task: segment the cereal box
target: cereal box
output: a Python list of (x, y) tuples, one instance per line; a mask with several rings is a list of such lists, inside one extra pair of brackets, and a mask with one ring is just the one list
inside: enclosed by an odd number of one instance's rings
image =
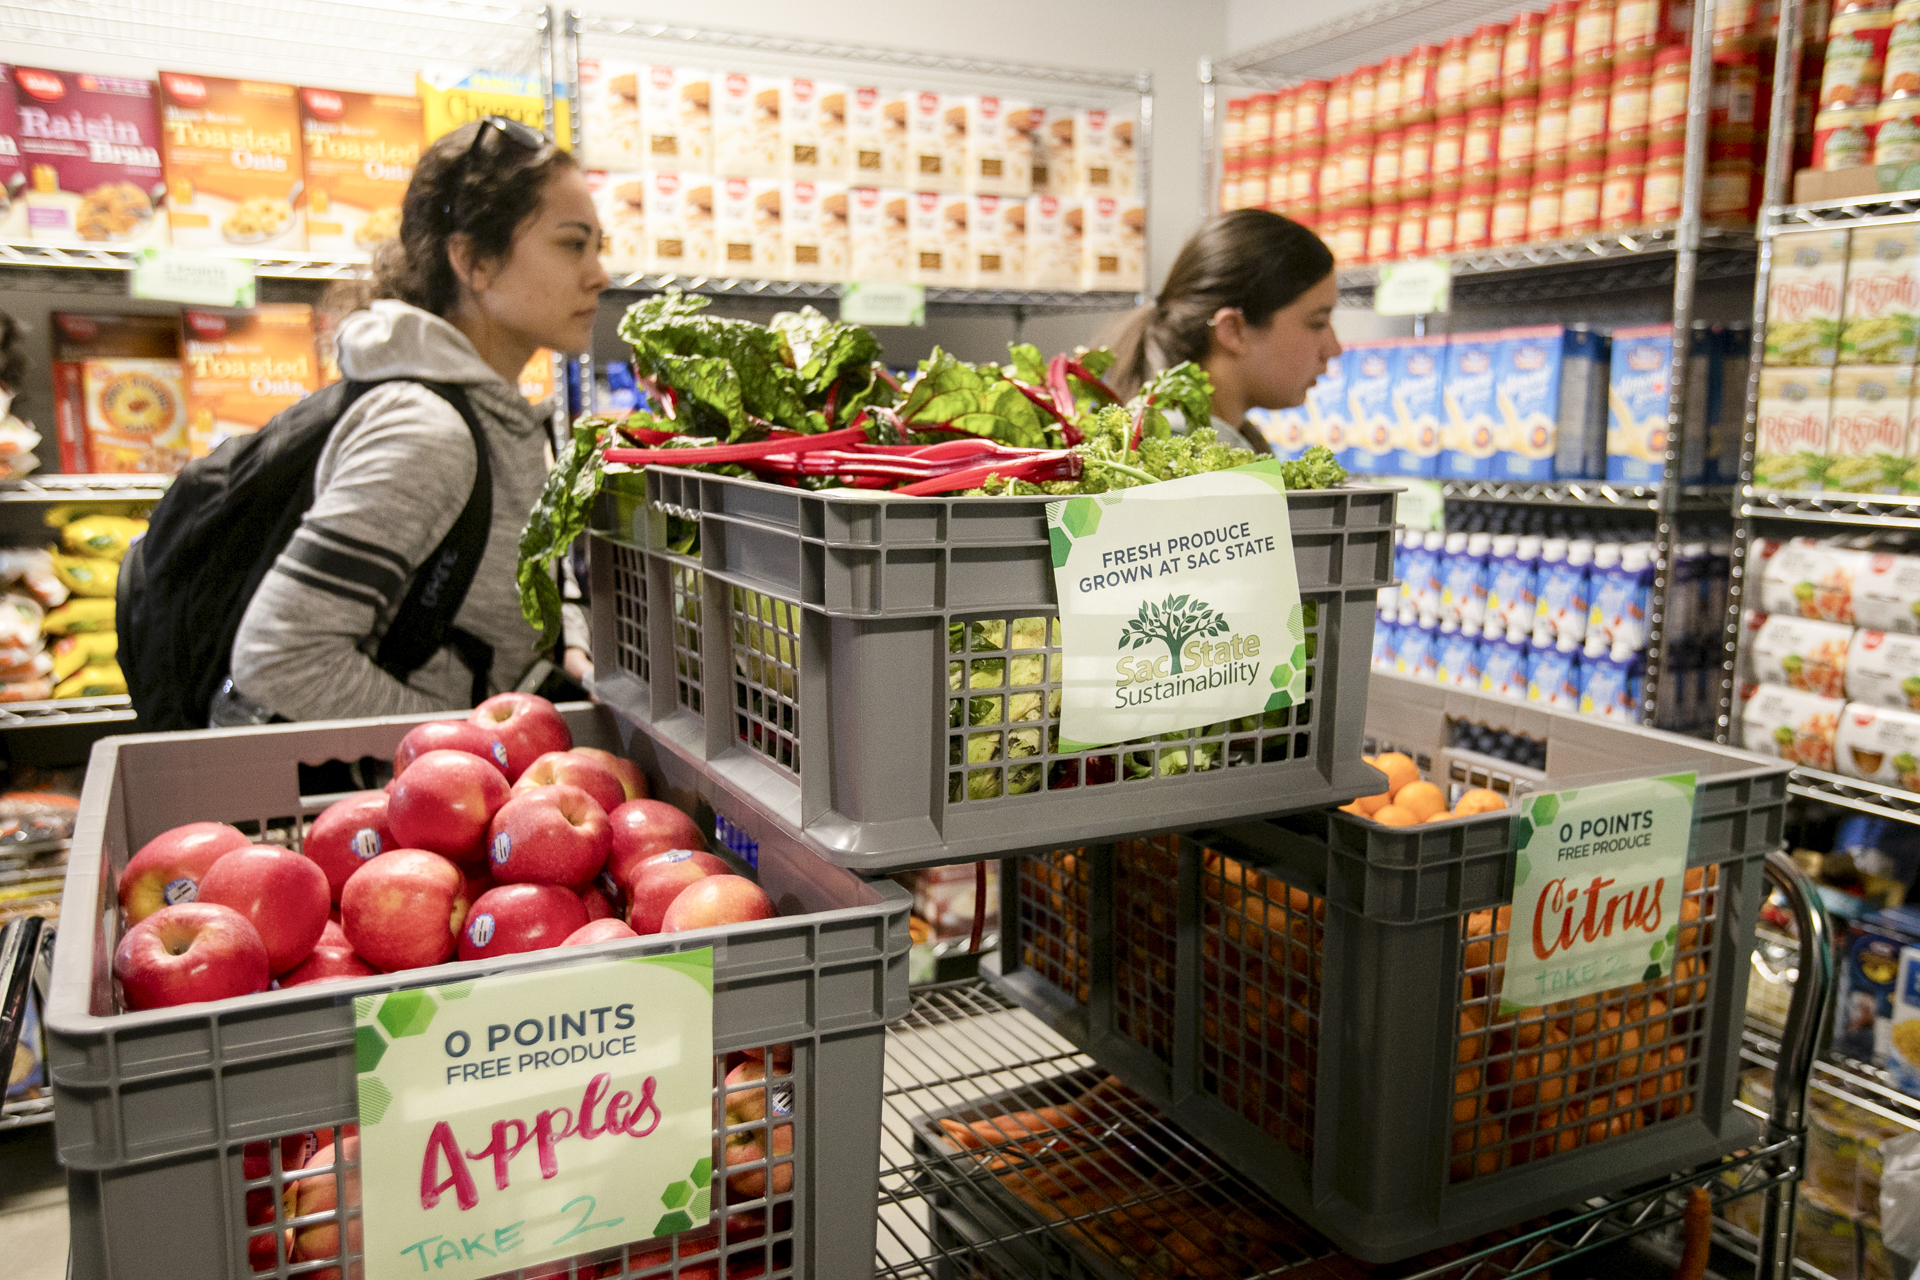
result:
[(1762, 367), (1757, 402), (1753, 485), (1762, 490), (1820, 490), (1830, 457), (1830, 431), (1834, 372), (1828, 367)]
[(1842, 699), (1825, 697), (1777, 685), (1761, 685), (1742, 711), (1743, 746), (1748, 750), (1811, 768), (1830, 771), (1834, 768), (1835, 739), (1846, 704)]
[(1447, 351), (1446, 371), (1442, 392), (1443, 415), (1440, 427), (1439, 475), (1452, 479), (1485, 479), (1491, 477), (1495, 419), (1494, 376), (1500, 333), (1496, 332), (1452, 334)]
[(640, 120), (644, 168), (690, 174), (712, 171), (713, 143), (711, 100), (714, 75), (709, 71), (683, 67), (652, 65), (645, 67), (640, 84)]
[(1847, 693), (1848, 656), (1855, 629), (1843, 624), (1825, 622), (1782, 613), (1769, 615), (1753, 639), (1753, 675), (1761, 684), (1779, 684), (1828, 697), (1844, 697)]
[(1853, 631), (1847, 658), (1846, 692), (1851, 702), (1920, 713), (1920, 637), (1862, 628)]
[[(1822, 564), (1841, 559), (1846, 568), (1847, 605), (1850, 613), (1846, 619), (1866, 628), (1908, 634), (1920, 633), (1920, 557), (1825, 548), (1822, 552), (1805, 552), (1807, 556), (1819, 555)], [(1795, 540), (1788, 548), (1797, 549), (1801, 540)], [(1802, 571), (1801, 579), (1813, 576)], [(1804, 594), (1809, 589), (1803, 586), (1798, 589)]]
[(966, 135), (965, 180), (968, 191), (1024, 197), (1031, 193), (1032, 133), (1036, 110), (1025, 102), (992, 95), (977, 95), (966, 99)]
[(907, 165), (907, 182), (917, 190), (940, 192), (962, 190), (961, 174), (949, 157), (946, 112), (950, 104), (962, 112), (959, 137), (964, 138), (964, 107), (959, 99), (949, 99), (934, 91), (919, 91), (908, 96)]
[(15, 137), (27, 178), (24, 196), (29, 238), (130, 248), (168, 243), (167, 227), (156, 211), (163, 194), (159, 125), (151, 82), (16, 66), (14, 73), (18, 127)]
[(1432, 477), (1439, 474), (1441, 387), (1445, 366), (1448, 340), (1443, 334), (1401, 340), (1393, 348), (1390, 376), (1391, 452), (1387, 474)]
[(721, 175), (766, 178), (779, 177), (780, 167), (783, 79), (730, 70), (716, 75), (711, 85), (714, 93), (714, 170)]
[(1116, 194), (1126, 189), (1117, 182), (1115, 173), (1112, 130), (1113, 114), (1101, 107), (1074, 111), (1072, 124), (1073, 166), (1074, 180), (1080, 193), (1088, 198), (1102, 194)]
[(850, 278), (864, 282), (904, 282), (907, 278), (908, 244), (908, 194), (901, 190), (858, 187), (849, 190)]
[(1034, 130), (1035, 146), (1031, 167), (1032, 184), (1034, 192), (1070, 196), (1077, 194), (1074, 160), (1075, 113), (1057, 109), (1049, 111), (1043, 125)]
[(55, 429), (58, 437), (61, 470), (72, 474), (96, 470), (89, 448), (88, 405), (84, 381), (84, 366), (87, 361), (122, 361), (130, 359), (169, 365), (171, 370), (160, 377), (160, 386), (180, 387), (182, 378), (179, 366), (180, 333), (177, 319), (172, 315), (56, 312), (50, 316)]
[(636, 64), (583, 57), (578, 65), (582, 111), (582, 141), (585, 162), (606, 171), (633, 171), (641, 168), (643, 152), (640, 118), (640, 81), (645, 69)]
[(855, 186), (900, 187), (905, 181), (907, 153), (907, 99), (903, 95), (884, 92), (875, 86), (854, 86), (847, 92), (847, 180)]
[(1112, 195), (1090, 196), (1085, 202), (1085, 232), (1080, 279), (1080, 288), (1087, 291), (1138, 291), (1142, 286), (1142, 271), (1145, 237), (1145, 209), (1139, 202)]
[(783, 260), (785, 278), (800, 280), (839, 281), (847, 278), (849, 252), (848, 199), (843, 183), (796, 180), (782, 184)]
[(228, 439), (257, 432), (276, 414), (319, 388), (311, 307), (297, 304), (264, 305), (244, 314), (188, 309), (183, 311), (183, 363), (185, 370), (189, 454), (203, 458)]
[(728, 277), (780, 278), (783, 271), (782, 210), (781, 184), (774, 180), (738, 177), (715, 178), (715, 273)]
[(1084, 207), (1080, 201), (1064, 196), (1038, 193), (1027, 200), (1027, 286), (1036, 289), (1071, 289), (1077, 286), (1084, 241)]
[(991, 194), (978, 194), (970, 197), (969, 223), (968, 284), (980, 288), (1020, 288), (1025, 282), (1025, 201)]
[(798, 76), (785, 81), (781, 126), (783, 176), (790, 180), (841, 181), (846, 167), (847, 127), (847, 86)]
[(647, 252), (645, 207), (648, 176), (638, 171), (616, 172), (589, 170), (586, 175), (604, 235), (602, 260), (610, 274), (619, 275), (646, 271)]
[(704, 274), (713, 270), (713, 179), (710, 175), (654, 171), (646, 173), (645, 204), (648, 272), (659, 274)]
[[(416, 93), (421, 102), (425, 142), (429, 144), (460, 126), (493, 115), (505, 116), (540, 132), (546, 132), (546, 107), (539, 75), (477, 70), (471, 72), (446, 74), (423, 72), (416, 74)], [(556, 86), (552, 135), (564, 149), (571, 134), (570, 108), (563, 86)]]
[(0, 63), (0, 241), (22, 241), (27, 239), (27, 222), (25, 201), (26, 171), (21, 161), (17, 138), (18, 114), (12, 67)]
[(1662, 483), (1667, 445), (1670, 367), (1672, 358), (1672, 326), (1663, 324), (1620, 327), (1613, 334), (1609, 373), (1606, 477), (1610, 482), (1640, 486), (1656, 486)]
[(1837, 362), (1842, 309), (1847, 274), (1848, 232), (1824, 230), (1779, 235), (1773, 240), (1767, 303), (1767, 323), (1764, 360), (1765, 365), (1831, 365)]
[(366, 259), (379, 244), (398, 236), (403, 198), (424, 142), (420, 103), (416, 98), (304, 88), (298, 92), (301, 115), (305, 175), (304, 202), (308, 251), (341, 259)]
[(81, 371), (89, 470), (100, 473), (176, 474), (189, 458), (182, 364), (176, 359), (85, 359)]
[(1910, 425), (1914, 373), (1911, 366), (1843, 365), (1834, 369), (1830, 419), (1829, 460), (1822, 485), (1827, 491), (1893, 494), (1909, 491), (1914, 482), (1909, 475), (1915, 450)]
[(1350, 469), (1362, 474), (1377, 475), (1386, 473), (1390, 467), (1393, 453), (1394, 423), (1391, 402), (1391, 374), (1397, 342), (1391, 339), (1350, 343), (1346, 349), (1353, 357), (1346, 389), (1348, 428), (1346, 442), (1352, 458)]
[(1867, 226), (1853, 231), (1840, 329), (1838, 362), (1845, 364), (1913, 364), (1920, 349), (1920, 338), (1915, 331), (1920, 324), (1920, 225)]
[(1848, 705), (1840, 720), (1835, 746), (1835, 763), (1842, 774), (1907, 790), (1920, 790), (1920, 715), (1856, 703)]

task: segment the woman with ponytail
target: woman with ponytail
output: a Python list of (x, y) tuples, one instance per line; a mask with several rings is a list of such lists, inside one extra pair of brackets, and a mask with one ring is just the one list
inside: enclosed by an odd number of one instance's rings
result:
[(1124, 398), (1159, 370), (1188, 360), (1205, 368), (1213, 384), (1213, 427), (1227, 437), (1238, 435), (1260, 454), (1270, 447), (1246, 422), (1247, 410), (1295, 407), (1342, 349), (1329, 321), (1338, 296), (1332, 254), (1311, 230), (1274, 212), (1243, 208), (1211, 218), (1190, 238), (1176, 259), (1156, 300), (1131, 314), (1113, 346), (1118, 358), (1107, 379)]

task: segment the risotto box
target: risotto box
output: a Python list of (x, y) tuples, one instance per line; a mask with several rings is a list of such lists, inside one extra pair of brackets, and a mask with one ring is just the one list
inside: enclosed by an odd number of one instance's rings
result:
[(304, 222), (298, 198), (303, 181), (302, 130), (298, 100), (292, 85), (164, 71), (159, 75), (162, 146), (172, 243), (178, 248), (266, 253), (306, 249)]
[(14, 68), (18, 148), (27, 179), (24, 196), (29, 239), (126, 248), (168, 244), (167, 223), (156, 214), (163, 191), (159, 128), (151, 81), (26, 67)]
[(1911, 365), (1840, 365), (1834, 371), (1830, 417), (1830, 461), (1823, 478), (1825, 490), (1854, 493), (1897, 494), (1907, 490), (1914, 449), (1910, 425), (1913, 373)]
[(1837, 362), (1840, 325), (1847, 270), (1848, 231), (1823, 230), (1786, 234), (1774, 238), (1768, 288), (1764, 363), (1769, 366), (1794, 365), (1832, 365)]
[(1920, 225), (1900, 224), (1864, 227), (1852, 231), (1837, 360), (1842, 364), (1913, 364), (1920, 349)]
[(1762, 490), (1819, 490), (1829, 461), (1834, 368), (1828, 367), (1764, 366), (1761, 371), (1756, 412), (1753, 485)]
[(240, 313), (184, 309), (182, 363), (185, 370), (188, 450), (191, 457), (204, 457), (230, 438), (255, 433), (276, 414), (319, 388), (312, 309), (302, 304), (276, 304)]
[(366, 260), (381, 243), (398, 236), (403, 198), (424, 144), (424, 127), (418, 98), (302, 87), (298, 92), (305, 168), (304, 204), (308, 251), (342, 260)]

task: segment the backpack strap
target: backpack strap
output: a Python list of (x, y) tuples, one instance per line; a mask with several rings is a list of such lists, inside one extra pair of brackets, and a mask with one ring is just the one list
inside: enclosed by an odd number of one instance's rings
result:
[(474, 634), (453, 626), (484, 556), (491, 528), (493, 491), (489, 447), (481, 424), (463, 388), (456, 385), (421, 381), (421, 385), (446, 400), (460, 415), (472, 436), (476, 460), (474, 490), (447, 534), (416, 570), (413, 583), (382, 638), (374, 658), (378, 666), (403, 682), (444, 647), (451, 647), (472, 675), (472, 701), (476, 705), (487, 697), (494, 656), (492, 646)]

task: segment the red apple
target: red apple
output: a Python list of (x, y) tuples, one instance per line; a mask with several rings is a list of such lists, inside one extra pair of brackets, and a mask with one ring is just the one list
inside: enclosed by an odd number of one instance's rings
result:
[(647, 857), (630, 869), (630, 874), (637, 874), (640, 868), (656, 863), (690, 861), (711, 876), (733, 874), (733, 868), (720, 857), (698, 848), (680, 848), (664, 851)]
[(579, 885), (597, 875), (607, 860), (612, 836), (606, 814), (588, 793), (576, 787), (563, 784), (538, 787), (517, 795), (498, 811), (491, 824), (487, 848), (493, 876), (498, 883), (542, 883), (565, 886)]
[[(322, 1147), (304, 1167), (329, 1171), (302, 1178), (295, 1183), (295, 1217), (330, 1213), (336, 1215), (296, 1229), (293, 1258), (302, 1262), (338, 1258), (341, 1250), (336, 1208), (342, 1182), (348, 1206), (357, 1206), (362, 1196), (359, 1168), (334, 1172), (335, 1148), (332, 1144)], [(347, 1234), (350, 1249), (358, 1253), (363, 1248), (361, 1217), (351, 1217)], [(338, 1280), (340, 1273), (338, 1267), (305, 1273), (302, 1280)], [(343, 1145), (346, 1159), (358, 1160), (358, 1136), (346, 1136)], [(357, 1280), (364, 1274), (361, 1264), (355, 1262), (350, 1273)]]
[(330, 806), (314, 819), (302, 842), (302, 852), (320, 866), (326, 874), (332, 902), (337, 903), (346, 879), (364, 862), (389, 849), (401, 847), (395, 840), (388, 823), (389, 794), (382, 791), (364, 791), (345, 797)]
[[(684, 1233), (671, 1245), (653, 1248), (644, 1253), (629, 1252), (627, 1263), (627, 1275), (649, 1274), (649, 1280), (655, 1280), (652, 1269), (659, 1268), (658, 1277), (665, 1277), (674, 1260), (674, 1248), (677, 1247), (680, 1266), (676, 1274), (679, 1280), (721, 1280), (719, 1259), (706, 1260), (706, 1255), (716, 1253), (719, 1237), (708, 1228), (698, 1234)], [(702, 1259), (693, 1263), (689, 1259)]]
[(625, 885), (638, 863), (655, 854), (677, 849), (702, 849), (706, 841), (692, 818), (673, 805), (659, 800), (637, 799), (628, 801), (609, 813), (613, 834), (613, 842), (610, 869), (617, 883)]
[(590, 883), (578, 890), (579, 895), (588, 915), (589, 922), (613, 917), (617, 915), (612, 903), (605, 891), (595, 883)]
[(661, 933), (663, 921), (669, 908), (685, 890), (698, 881), (709, 877), (709, 873), (690, 857), (675, 858), (670, 855), (642, 863), (635, 871), (628, 887), (628, 905), (627, 922), (639, 935)]
[(571, 754), (584, 757), (599, 763), (621, 782), (626, 800), (646, 798), (651, 792), (646, 778), (636, 763), (600, 748), (576, 746), (571, 749)]
[(118, 897), (128, 925), (136, 924), (164, 906), (196, 901), (198, 883), (211, 865), (223, 854), (252, 844), (247, 836), (225, 823), (197, 822), (169, 829), (147, 843), (129, 861), (118, 880)]
[(562, 784), (575, 786), (588, 793), (605, 812), (609, 813), (627, 800), (622, 784), (611, 772), (598, 763), (573, 752), (548, 752), (534, 761), (512, 786), (515, 796), (539, 786)]
[(353, 952), (349, 946), (318, 945), (300, 965), (280, 977), (279, 986), (283, 989), (323, 982), (373, 976), (378, 973)]
[(632, 938), (639, 936), (622, 921), (610, 917), (592, 921), (566, 937), (561, 945), (565, 947), (582, 946), (620, 939)]
[(335, 913), (330, 916), (328, 922), (316, 944), (316, 949), (323, 947), (333, 947), (349, 949), (351, 945), (347, 940), (343, 929), (337, 920), (337, 908)]
[(286, 848), (257, 845), (227, 853), (210, 869), (200, 884), (199, 900), (233, 908), (251, 921), (268, 950), (270, 968), (276, 975), (293, 969), (312, 952), (327, 924), (330, 904), (327, 876), (316, 862)]
[(499, 770), (465, 751), (435, 750), (418, 757), (393, 788), (388, 807), (389, 827), (401, 848), (429, 850), (476, 868), (483, 863), (488, 825), (509, 799), (509, 787)]
[(494, 887), (496, 883), (493, 878), (487, 871), (483, 870), (477, 872), (466, 868), (462, 868), (466, 884), (466, 895), (469, 902), (477, 902), (482, 895)]
[[(755, 1128), (728, 1135), (726, 1139), (725, 1163), (730, 1167), (758, 1162), (767, 1158), (762, 1144), (767, 1132), (764, 1128)], [(768, 1170), (763, 1166), (727, 1176), (727, 1187), (732, 1196), (744, 1199), (758, 1198), (767, 1194)], [(775, 1158), (790, 1157), (793, 1146), (792, 1124), (788, 1123), (772, 1126), (772, 1150)], [(772, 1165), (774, 1194), (791, 1192), (793, 1179), (793, 1161), (789, 1159)]]
[(514, 781), (541, 755), (551, 751), (565, 752), (573, 745), (570, 730), (551, 702), (532, 694), (508, 692), (488, 698), (473, 709), (469, 716), (470, 721), (495, 735), (505, 748), (508, 761), (506, 772), (509, 780)]
[(470, 904), (464, 894), (465, 878), (452, 862), (437, 854), (415, 848), (387, 852), (367, 862), (350, 878), (342, 894), (342, 924), (354, 952), (371, 965), (388, 972), (439, 964), (452, 955)]
[(128, 1010), (139, 1010), (228, 998), (266, 990), (270, 975), (267, 947), (246, 917), (228, 907), (210, 903), (189, 902), (160, 908), (127, 931), (114, 954), (114, 975), (120, 980)]
[[(729, 1125), (745, 1124), (763, 1119), (769, 1111), (768, 1088), (764, 1082), (767, 1074), (765, 1061), (758, 1059), (747, 1059), (736, 1066), (725, 1076), (725, 1114)], [(777, 1118), (785, 1118), (791, 1114), (790, 1091), (787, 1085), (775, 1086), (773, 1109)]]
[(561, 885), (521, 883), (500, 885), (477, 900), (469, 912), (459, 945), (460, 960), (483, 959), (555, 947), (587, 925), (585, 910), (576, 894)]
[(396, 750), (393, 763), (395, 777), (402, 775), (418, 757), (434, 750), (454, 750), (472, 754), (496, 766), (504, 775), (507, 768), (506, 748), (491, 732), (469, 720), (439, 720), (419, 724), (407, 733)]
[(674, 932), (774, 918), (779, 915), (771, 899), (752, 881), (734, 875), (706, 876), (688, 886), (666, 911), (661, 924), (661, 932)]

